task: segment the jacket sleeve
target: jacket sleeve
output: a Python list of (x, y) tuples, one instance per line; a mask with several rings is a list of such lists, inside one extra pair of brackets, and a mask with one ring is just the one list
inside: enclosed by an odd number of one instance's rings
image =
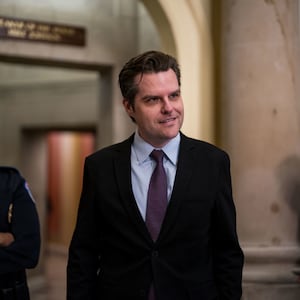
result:
[(242, 271), (244, 258), (243, 253), (239, 244), (236, 228), (236, 213), (232, 193), (230, 169), (230, 163), (228, 155), (225, 152), (225, 154), (220, 165), (219, 182), (219, 188), (215, 207), (213, 229), (214, 251), (214, 270), (218, 291), (220, 296), (220, 300), (237, 300), (241, 299), (242, 291)]
[(99, 260), (99, 251), (97, 245), (97, 240), (99, 232), (96, 233), (96, 229), (97, 225), (95, 213), (95, 181), (86, 160), (84, 168), (83, 183), (76, 225), (70, 245), (69, 252), (67, 270), (67, 300), (75, 300), (80, 299), (91, 300), (96, 299), (96, 283)]
[(15, 173), (13, 180), (15, 180), (15, 188), (12, 195), (12, 205), (13, 203), (11, 222), (11, 228), (10, 232), (14, 235), (15, 241), (7, 247), (0, 247), (0, 274), (6, 274), (4, 273), (15, 272), (27, 268), (32, 268), (36, 266), (38, 262), (40, 249), (40, 226), (35, 203), (24, 179), (17, 173)]

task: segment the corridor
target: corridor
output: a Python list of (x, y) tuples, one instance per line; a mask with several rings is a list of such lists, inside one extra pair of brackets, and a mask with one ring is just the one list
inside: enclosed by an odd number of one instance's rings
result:
[(46, 254), (45, 265), (46, 263), (46, 285), (43, 289), (35, 291), (31, 291), (31, 300), (66, 300), (66, 271), (67, 255), (60, 253), (54, 252), (50, 252)]

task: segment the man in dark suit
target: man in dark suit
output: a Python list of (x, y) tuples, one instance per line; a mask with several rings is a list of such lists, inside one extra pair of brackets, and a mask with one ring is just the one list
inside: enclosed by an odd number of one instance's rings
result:
[[(128, 115), (136, 123), (136, 131), (129, 139), (101, 150), (88, 157), (85, 162), (82, 193), (78, 213), (77, 223), (70, 246), (67, 273), (67, 299), (102, 300), (139, 299), (176, 300), (194, 299), (199, 300), (237, 300), (241, 298), (242, 290), (241, 286), (243, 261), (243, 254), (238, 242), (234, 202), (232, 198), (230, 169), (228, 155), (223, 151), (208, 143), (187, 137), (179, 131), (183, 122), (184, 109), (180, 89), (180, 70), (175, 57), (156, 51), (148, 51), (128, 61), (119, 74), (119, 82), (123, 98), (123, 104)], [(156, 160), (151, 153), (155, 149), (162, 154), (162, 162)], [(152, 188), (152, 176), (159, 176), (158, 186)], [(156, 169), (160, 169), (160, 175), (157, 175)], [(162, 215), (162, 219), (158, 220), (157, 215)], [(159, 192), (159, 195), (149, 196)]]

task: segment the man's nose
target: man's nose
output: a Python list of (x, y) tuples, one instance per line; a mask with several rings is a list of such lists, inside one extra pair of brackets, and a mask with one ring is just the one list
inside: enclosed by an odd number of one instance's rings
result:
[(163, 113), (167, 113), (171, 112), (173, 108), (172, 104), (168, 98), (166, 99), (164, 99), (162, 103), (162, 111)]

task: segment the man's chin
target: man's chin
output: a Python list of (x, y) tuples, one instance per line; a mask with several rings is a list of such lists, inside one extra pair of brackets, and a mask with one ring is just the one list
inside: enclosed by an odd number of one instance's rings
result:
[(179, 131), (178, 130), (173, 132), (167, 133), (164, 135), (163, 135), (162, 139), (166, 141), (168, 141), (176, 137)]

